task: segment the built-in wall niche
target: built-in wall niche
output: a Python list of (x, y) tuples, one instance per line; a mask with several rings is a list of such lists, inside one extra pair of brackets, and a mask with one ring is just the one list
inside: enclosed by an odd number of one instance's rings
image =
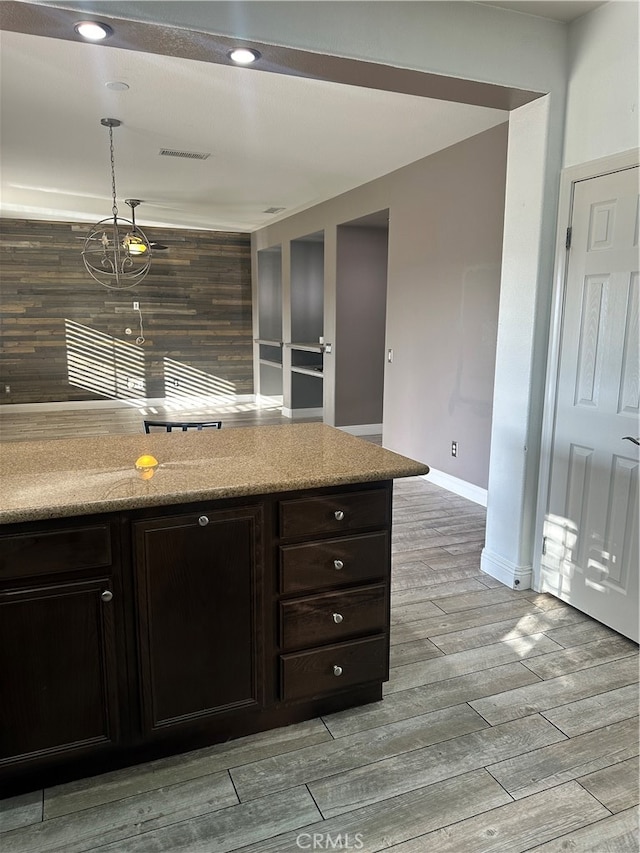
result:
[(257, 251), (258, 315), (258, 358), (260, 395), (279, 398), (283, 393), (282, 348), (282, 250), (280, 245)]
[(321, 372), (314, 373), (310, 370), (297, 370), (292, 367), (291, 374), (291, 406), (292, 410), (320, 410), (323, 406), (323, 385)]
[(282, 250), (281, 245), (257, 251), (258, 305), (258, 336), (260, 340), (282, 342)]
[(291, 344), (291, 368), (292, 372), (314, 376), (322, 378), (323, 366), (323, 352), (324, 348), (322, 344), (315, 345), (311, 344), (307, 345), (301, 344), (296, 345)]
[(334, 422), (336, 426), (367, 426), (373, 429), (382, 424), (385, 363), (385, 345), (389, 210), (382, 210), (339, 225), (337, 229), (336, 268), (336, 304)]
[(318, 232), (290, 241), (290, 261), (291, 269), (290, 278), (291, 342), (305, 344), (318, 343), (323, 334), (324, 316), (324, 232)]

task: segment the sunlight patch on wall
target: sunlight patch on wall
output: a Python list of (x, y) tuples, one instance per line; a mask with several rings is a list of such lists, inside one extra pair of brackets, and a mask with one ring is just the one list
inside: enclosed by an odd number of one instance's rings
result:
[(65, 335), (68, 381), (70, 385), (87, 390), (105, 397), (117, 399), (127, 399), (144, 397), (146, 392), (144, 353), (139, 347), (122, 341), (71, 320), (65, 319)]
[(188, 398), (192, 403), (200, 399), (210, 402), (229, 403), (235, 402), (236, 396), (236, 389), (235, 384), (221, 378), (169, 358), (165, 357), (163, 361), (164, 385), (165, 397), (168, 403), (183, 401)]

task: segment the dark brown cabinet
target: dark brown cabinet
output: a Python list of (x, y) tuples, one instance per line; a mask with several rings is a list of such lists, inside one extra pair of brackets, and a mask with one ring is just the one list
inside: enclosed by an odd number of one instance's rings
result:
[(279, 669), (281, 698), (285, 701), (329, 696), (360, 685), (381, 685), (388, 675), (391, 489), (378, 487), (366, 491), (336, 492), (281, 501), (279, 506), (280, 562), (279, 643), (281, 653)]
[(144, 731), (148, 735), (168, 727), (185, 726), (211, 716), (261, 704), (262, 664), (260, 637), (261, 632), (262, 548), (262, 506), (248, 506), (225, 510), (207, 510), (189, 514), (134, 522), (135, 565), (138, 594), (138, 634)]
[(147, 507), (102, 515), (7, 525), (0, 532), (0, 796), (99, 773), (112, 768), (288, 724), (381, 698), (382, 683), (388, 676), (391, 482), (385, 482), (167, 506)]
[(37, 529), (27, 535), (0, 536), (0, 733), (0, 771), (73, 759), (106, 752), (119, 742), (120, 730), (117, 629), (110, 526), (93, 524), (90, 528), (64, 526), (62, 530)]

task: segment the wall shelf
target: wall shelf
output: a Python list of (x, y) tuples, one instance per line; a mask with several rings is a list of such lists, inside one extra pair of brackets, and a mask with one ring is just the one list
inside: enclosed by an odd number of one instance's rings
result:
[(285, 346), (291, 349), (299, 351), (310, 352), (323, 353), (325, 349), (325, 345), (318, 343), (304, 343), (292, 342), (290, 343), (286, 343)]
[(316, 377), (323, 378), (323, 371), (322, 367), (315, 367), (291, 366), (291, 372)]
[(268, 346), (281, 347), (283, 346), (283, 342), (279, 340), (271, 340), (258, 338), (254, 338), (254, 342), (259, 344)]

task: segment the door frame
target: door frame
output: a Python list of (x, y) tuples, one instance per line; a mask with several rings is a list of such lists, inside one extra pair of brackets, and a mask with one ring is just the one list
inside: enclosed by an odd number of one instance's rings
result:
[(535, 525), (532, 585), (535, 591), (540, 591), (544, 520), (547, 511), (550, 485), (555, 414), (557, 399), (557, 388), (563, 325), (565, 295), (569, 262), (569, 252), (566, 246), (567, 230), (572, 223), (575, 183), (628, 169), (640, 165), (640, 148), (634, 148), (620, 153), (566, 168), (561, 172), (558, 211), (549, 337), (543, 408), (538, 486)]

